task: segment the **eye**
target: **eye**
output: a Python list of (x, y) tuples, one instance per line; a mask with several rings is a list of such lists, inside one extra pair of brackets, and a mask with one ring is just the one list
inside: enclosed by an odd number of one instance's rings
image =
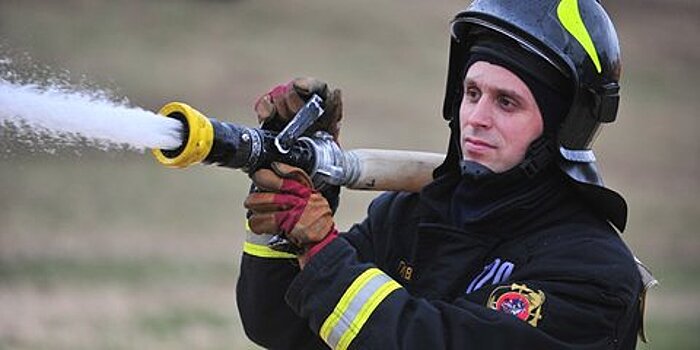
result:
[(466, 86), (465, 92), (464, 94), (467, 100), (471, 102), (477, 102), (481, 95), (481, 93), (478, 88), (472, 86), (468, 86), (467, 88)]
[(518, 106), (517, 101), (509, 96), (505, 95), (500, 95), (496, 98), (498, 103), (504, 110), (511, 111), (517, 108)]

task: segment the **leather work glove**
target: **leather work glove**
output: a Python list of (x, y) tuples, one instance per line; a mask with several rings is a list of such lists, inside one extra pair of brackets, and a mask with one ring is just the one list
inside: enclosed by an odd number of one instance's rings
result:
[(294, 79), (286, 84), (277, 86), (257, 100), (254, 108), (263, 129), (275, 131), (281, 131), (313, 94), (319, 95), (323, 100), (324, 113), (315, 124), (310, 127), (307, 133), (311, 134), (320, 130), (325, 131), (332, 135), (335, 141), (338, 142), (340, 127), (340, 122), (342, 118), (342, 108), (341, 91), (337, 89), (330, 89), (326, 83), (314, 78), (306, 77)]
[(302, 249), (298, 259), (302, 267), (310, 257), (335, 238), (337, 235), (330, 206), (327, 200), (318, 192), (314, 189), (311, 179), (303, 170), (286, 164), (276, 162), (271, 164), (271, 169), (261, 169), (252, 174), (253, 182), (261, 192), (251, 192), (244, 202), (244, 207), (250, 211), (248, 222), (251, 231), (256, 234), (283, 233), (292, 244)]
[[(280, 132), (312, 95), (316, 94), (323, 99), (324, 114), (307, 130), (306, 134), (312, 134), (317, 131), (325, 131), (332, 135), (337, 144), (338, 143), (342, 116), (342, 106), (341, 91), (337, 89), (330, 89), (326, 83), (312, 77), (304, 77), (295, 79), (285, 84), (278, 85), (258, 99), (254, 107), (259, 122), (263, 129)], [(321, 193), (329, 201), (333, 214), (339, 205), (340, 186), (329, 186)]]

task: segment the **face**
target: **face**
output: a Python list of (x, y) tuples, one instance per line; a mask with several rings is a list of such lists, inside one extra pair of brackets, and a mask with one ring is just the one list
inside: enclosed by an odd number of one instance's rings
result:
[(507, 171), (522, 161), (530, 144), (543, 133), (543, 121), (534, 97), (525, 83), (513, 73), (502, 67), (483, 61), (478, 61), (469, 68), (464, 81), (464, 94), (460, 108), (461, 143), (463, 158), (479, 163), (497, 173)]

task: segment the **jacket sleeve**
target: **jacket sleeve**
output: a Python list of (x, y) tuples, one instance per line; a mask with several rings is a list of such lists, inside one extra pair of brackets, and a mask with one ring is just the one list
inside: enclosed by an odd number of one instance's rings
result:
[[(284, 300), (284, 295), (293, 279), (297, 276), (300, 270), (295, 256), (270, 249), (267, 244), (272, 235), (258, 235), (248, 232), (244, 245), (240, 272), (236, 289), (237, 305), (246, 336), (260, 346), (271, 349), (328, 349), (327, 345), (309, 327), (309, 321), (295, 313)], [(364, 260), (371, 260), (373, 256), (372, 241), (368, 235), (370, 231), (370, 219), (368, 218), (361, 223), (355, 225), (345, 236), (353, 242), (356, 252), (363, 252), (362, 256)]]
[(272, 237), (268, 235), (255, 235), (249, 232), (244, 246), (240, 273), (237, 284), (236, 293), (237, 305), (246, 335), (256, 344), (269, 349), (328, 349), (325, 345), (309, 328), (308, 321), (294, 313), (284, 300), (284, 295), (290, 283), (300, 271), (295, 255), (275, 251), (267, 247), (266, 242)]

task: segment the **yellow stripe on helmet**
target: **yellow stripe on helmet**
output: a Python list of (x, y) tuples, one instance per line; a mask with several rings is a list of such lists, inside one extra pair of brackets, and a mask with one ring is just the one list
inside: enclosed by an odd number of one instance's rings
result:
[(578, 0), (562, 0), (557, 8), (557, 15), (564, 28), (579, 42), (592, 60), (598, 73), (602, 72), (600, 61), (595, 46), (589, 33), (584, 23), (579, 9)]

